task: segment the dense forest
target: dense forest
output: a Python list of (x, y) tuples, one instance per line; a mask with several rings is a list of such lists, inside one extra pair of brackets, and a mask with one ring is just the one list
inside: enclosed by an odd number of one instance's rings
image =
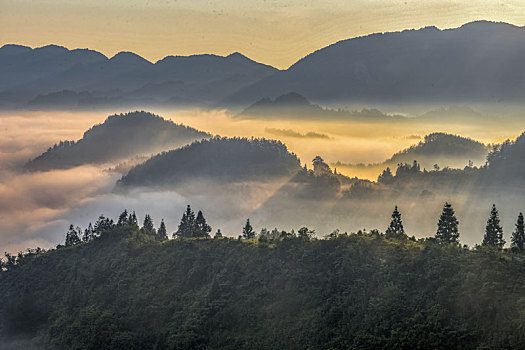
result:
[(286, 146), (279, 141), (254, 138), (253, 139), (217, 137), (196, 142), (182, 148), (161, 153), (134, 167), (117, 183), (120, 188), (135, 186), (144, 186), (159, 187), (179, 184), (190, 180), (241, 181), (255, 179), (265, 180), (274, 178), (278, 176), (292, 176), (301, 169), (300, 161), (296, 155), (289, 152)]
[(144, 154), (148, 155), (164, 150), (179, 147), (197, 140), (212, 136), (209, 134), (181, 124), (177, 124), (151, 113), (142, 111), (137, 111), (124, 114), (117, 114), (109, 116), (104, 123), (96, 125), (86, 131), (81, 139), (77, 141), (62, 141), (26, 164), (26, 169), (33, 171), (70, 168), (84, 164), (97, 164), (121, 160)]
[(135, 212), (124, 211), (116, 221), (102, 216), (85, 230), (69, 227), (65, 244), (48, 251), (33, 249), (15, 256), (5, 255), (0, 274), (2, 297), (0, 304), (0, 342), (8, 348), (109, 349), (390, 349), (516, 349), (525, 347), (525, 308), (523, 300), (525, 285), (524, 225), (522, 215), (518, 218), (511, 249), (502, 249), (497, 208), (491, 210), (482, 244), (472, 249), (459, 245), (458, 221), (451, 205), (446, 203), (439, 219), (436, 235), (432, 238), (415, 240), (404, 232), (401, 214), (396, 207), (385, 233), (377, 231), (350, 233), (335, 231), (320, 239), (306, 227), (291, 232), (263, 229), (257, 234), (248, 219), (238, 238), (225, 238), (218, 229), (210, 239), (211, 228), (200, 211), (196, 216), (190, 206), (185, 210), (173, 239), (169, 239), (164, 222), (155, 230), (151, 216), (146, 215), (140, 228)]

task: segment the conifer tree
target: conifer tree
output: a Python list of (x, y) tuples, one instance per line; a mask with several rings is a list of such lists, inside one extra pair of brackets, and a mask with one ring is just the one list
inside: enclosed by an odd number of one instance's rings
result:
[(438, 223), (438, 228), (436, 233), (435, 238), (438, 243), (445, 244), (459, 244), (459, 236), (458, 225), (459, 223), (456, 217), (453, 209), (451, 205), (447, 201), (444, 206), (440, 217)]
[(248, 218), (245, 225), (243, 228), (243, 233), (242, 237), (245, 239), (251, 239), (255, 238), (255, 232), (253, 228), (250, 223), (250, 221)]
[(129, 215), (128, 220), (128, 224), (132, 226), (138, 226), (138, 222), (135, 211), (133, 211), (133, 213)]
[(493, 205), (490, 216), (487, 222), (485, 233), (482, 244), (484, 246), (489, 246), (501, 248), (505, 245), (505, 241), (503, 238), (503, 231), (501, 226), (498, 212), (494, 203)]
[(209, 237), (209, 235), (212, 229), (211, 228), (207, 223), (203, 215), (202, 211), (199, 210), (195, 221), (196, 229), (194, 233), (194, 237)]
[(114, 226), (113, 220), (108, 218), (104, 217), (104, 215), (100, 215), (96, 222), (95, 222), (93, 230), (94, 236), (99, 236), (104, 232), (109, 230), (113, 228)]
[(392, 214), (392, 219), (389, 226), (386, 230), (385, 234), (386, 238), (393, 239), (397, 239), (406, 237), (401, 218), (401, 215), (399, 211), (397, 206), (395, 206), (395, 208)]
[(78, 231), (76, 230), (72, 224), (71, 224), (67, 233), (66, 232), (65, 246), (70, 246), (78, 244), (81, 242)]
[(83, 242), (87, 242), (91, 241), (94, 237), (94, 232), (93, 227), (91, 221), (88, 225), (88, 226), (84, 231), (84, 233), (82, 239)]
[(224, 237), (222, 235), (222, 233), (220, 229), (218, 229), (214, 236), (214, 238), (220, 238)]
[(153, 222), (149, 214), (146, 214), (143, 223), (142, 231), (147, 234), (150, 235), (154, 235), (156, 234)]
[(185, 212), (184, 212), (178, 227), (178, 229), (174, 236), (189, 238), (193, 237), (193, 235), (196, 229), (195, 215), (189, 204)]
[(117, 222), (117, 226), (120, 226), (128, 224), (128, 213), (126, 209), (119, 215), (119, 217)]
[(523, 252), (525, 249), (525, 231), (524, 218), (522, 213), (520, 211), (515, 227), (515, 229), (512, 235), (511, 242), (511, 247), (513, 250)]
[(158, 230), (157, 231), (157, 237), (161, 240), (166, 240), (168, 239), (166, 227), (163, 219), (162, 219)]

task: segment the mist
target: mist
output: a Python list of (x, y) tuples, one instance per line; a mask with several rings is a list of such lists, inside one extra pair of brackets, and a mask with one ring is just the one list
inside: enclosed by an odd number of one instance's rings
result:
[[(214, 232), (219, 228), (224, 234), (236, 237), (240, 234), (245, 220), (249, 218), (257, 231), (264, 227), (291, 230), (305, 226), (315, 230), (319, 238), (337, 228), (344, 232), (375, 228), (384, 230), (388, 224), (394, 205), (399, 205), (408, 235), (423, 237), (433, 235), (443, 203), (447, 201), (453, 204), (460, 222), (461, 243), (473, 245), (481, 241), (485, 222), (493, 202), (499, 207), (507, 242), (518, 212), (525, 209), (525, 197), (518, 191), (511, 192), (491, 191), (484, 193), (470, 193), (468, 187), (459, 192), (435, 193), (428, 197), (419, 197), (401, 193), (393, 198), (367, 198), (353, 199), (343, 198), (343, 194), (328, 198), (303, 198), (294, 196), (288, 191), (289, 179), (283, 178), (272, 181), (252, 181), (226, 184), (213, 181), (202, 181), (168, 189), (137, 188), (125, 193), (115, 193), (115, 184), (122, 174), (117, 171), (108, 171), (114, 164), (80, 166), (71, 169), (29, 173), (23, 170), (24, 164), (61, 140), (77, 140), (93, 125), (104, 121), (108, 115), (126, 111), (112, 110), (91, 112), (46, 111), (14, 111), (0, 115), (0, 223), (2, 227), (0, 243), (0, 251), (15, 252), (37, 246), (48, 248), (62, 242), (69, 223), (84, 228), (101, 214), (115, 219), (123, 209), (135, 210), (141, 222), (146, 213), (151, 215), (156, 226), (164, 219), (170, 236), (175, 230), (186, 204), (203, 211)], [(230, 136), (263, 137), (281, 140), (311, 169), (311, 159), (320, 154), (328, 164), (339, 162), (349, 164), (384, 162), (396, 152), (417, 143), (423, 135), (437, 131), (447, 132), (469, 137), (486, 144), (500, 142), (508, 138), (515, 138), (525, 128), (520, 121), (475, 123), (456, 121), (449, 123), (418, 122), (415, 117), (401, 123), (385, 122), (370, 123), (342, 120), (277, 120), (233, 118), (227, 110), (156, 110), (151, 111), (175, 122), (184, 124), (215, 135)], [(354, 168), (341, 166), (336, 170), (348, 176), (376, 180), (381, 170), (380, 166), (362, 173)], [(467, 164), (454, 164), (461, 168)]]

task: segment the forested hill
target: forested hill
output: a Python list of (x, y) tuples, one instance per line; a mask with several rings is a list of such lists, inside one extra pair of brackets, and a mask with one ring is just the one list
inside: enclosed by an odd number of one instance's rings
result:
[(300, 162), (296, 155), (289, 152), (286, 146), (278, 141), (263, 139), (234, 138), (214, 137), (214, 138), (195, 142), (182, 148), (159, 154), (131, 169), (118, 183), (120, 188), (135, 186), (166, 186), (179, 184), (189, 180), (241, 181), (257, 179), (261, 180), (270, 179), (281, 176), (290, 176), (296, 174), (301, 168)]
[(169, 149), (173, 149), (204, 138), (211, 137), (208, 133), (170, 121), (151, 113), (142, 111), (137, 111), (124, 114), (116, 114), (108, 117), (104, 123), (96, 125), (84, 133), (83, 137), (77, 141), (62, 141), (26, 164), (26, 168), (33, 171), (68, 168), (85, 164), (103, 163), (120, 160), (139, 155), (148, 155)]
[(34, 252), (20, 258), (16, 264), (4, 263), (0, 278), (1, 344), (6, 348), (111, 349), (519, 349), (525, 348), (525, 303), (525, 263), (523, 255), (489, 249), (468, 250), (455, 246), (441, 246), (430, 241), (391, 240), (372, 234), (335, 235), (323, 240), (286, 236), (280, 239), (262, 240), (241, 240), (224, 238), (160, 240), (141, 232), (137, 226), (122, 225), (107, 231), (92, 241), (46, 252)]

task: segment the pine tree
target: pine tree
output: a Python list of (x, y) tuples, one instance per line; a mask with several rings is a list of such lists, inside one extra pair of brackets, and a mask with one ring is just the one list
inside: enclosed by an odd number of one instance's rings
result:
[(95, 222), (93, 230), (94, 236), (99, 236), (104, 232), (110, 230), (114, 227), (114, 224), (112, 219), (106, 218), (102, 215), (101, 214), (96, 222)]
[(147, 234), (150, 235), (154, 235), (156, 234), (153, 222), (149, 214), (146, 214), (143, 223), (142, 231)]
[(203, 215), (202, 211), (199, 210), (195, 222), (196, 228), (196, 232), (194, 232), (194, 236), (197, 237), (209, 237), (212, 229), (207, 223)]
[(397, 239), (406, 237), (401, 218), (401, 215), (399, 211), (397, 206), (395, 206), (395, 208), (392, 214), (392, 219), (389, 226), (386, 230), (385, 234), (386, 238), (393, 239)]
[(245, 239), (251, 239), (255, 238), (255, 232), (253, 228), (250, 223), (250, 221), (251, 220), (247, 219), (246, 223), (243, 229), (243, 233), (242, 237)]
[(117, 226), (120, 226), (128, 224), (128, 213), (126, 209), (119, 215), (119, 217), (117, 222)]
[(71, 224), (67, 233), (66, 232), (65, 246), (70, 246), (75, 245), (81, 243), (81, 242), (78, 231), (76, 230), (72, 224)]
[(459, 236), (458, 225), (459, 223), (456, 217), (453, 209), (451, 205), (447, 202), (444, 206), (440, 217), (438, 223), (438, 228), (436, 233), (435, 238), (438, 243), (445, 244), (459, 244)]
[(522, 213), (520, 212), (515, 226), (515, 230), (512, 235), (511, 242), (511, 248), (516, 251), (520, 251), (521, 252), (525, 250), (525, 231), (524, 218)]
[(128, 220), (128, 224), (132, 226), (138, 226), (138, 222), (135, 211), (133, 211), (133, 213), (129, 215)]
[(195, 215), (189, 204), (185, 212), (184, 212), (178, 227), (178, 229), (174, 236), (189, 238), (193, 237), (193, 235), (196, 229)]
[(158, 230), (157, 231), (157, 237), (161, 240), (166, 240), (168, 239), (166, 227), (163, 219), (162, 219)]
[(484, 246), (489, 246), (501, 248), (505, 245), (505, 241), (503, 238), (503, 231), (501, 226), (498, 212), (494, 203), (493, 205), (490, 216), (487, 222), (485, 233), (482, 244)]
[(220, 229), (218, 229), (214, 236), (214, 238), (220, 238), (224, 237), (222, 235), (222, 233)]
[(88, 242), (91, 241), (94, 237), (94, 232), (93, 227), (91, 221), (88, 225), (88, 227), (84, 230), (84, 234), (82, 238), (83, 243), (84, 242)]

